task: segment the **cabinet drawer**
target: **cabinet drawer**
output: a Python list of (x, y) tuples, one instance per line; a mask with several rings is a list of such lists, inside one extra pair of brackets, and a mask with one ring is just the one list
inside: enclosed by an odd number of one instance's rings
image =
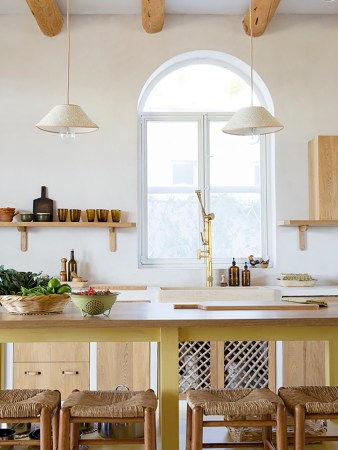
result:
[(71, 343), (63, 342), (61, 343), (14, 343), (14, 362), (55, 362), (60, 361), (64, 362), (69, 361), (78, 361), (89, 362), (89, 343)]
[(15, 362), (13, 365), (13, 389), (21, 388), (26, 389), (59, 389), (63, 400), (75, 389), (84, 390), (89, 389), (89, 362), (58, 362), (52, 363), (48, 362), (42, 363), (19, 363)]

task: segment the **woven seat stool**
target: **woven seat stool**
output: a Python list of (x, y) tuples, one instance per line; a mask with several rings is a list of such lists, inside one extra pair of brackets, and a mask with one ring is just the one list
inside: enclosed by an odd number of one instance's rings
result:
[(293, 387), (280, 387), (278, 393), (283, 400), (288, 411), (294, 418), (294, 432), (295, 450), (303, 450), (306, 443), (322, 441), (338, 441), (338, 436), (305, 436), (305, 420), (320, 420), (338, 419), (338, 387), (334, 386), (295, 386)]
[[(266, 387), (262, 389), (225, 389), (193, 390), (187, 391), (187, 407), (186, 450), (200, 450), (204, 448), (250, 447), (258, 446), (267, 449), (287, 450), (286, 409), (280, 398)], [(235, 442), (209, 443), (203, 442), (203, 431), (204, 427), (262, 427), (262, 440), (255, 442)], [(204, 416), (223, 416), (223, 420), (204, 420)], [(276, 426), (276, 447), (272, 441), (272, 426)]]
[[(73, 391), (68, 398), (64, 401), (60, 414), (59, 443), (59, 450), (70, 450), (78, 449), (81, 442), (90, 445), (144, 444), (145, 450), (156, 450), (156, 432), (155, 413), (157, 406), (157, 399), (154, 391), (150, 389), (146, 391)], [(80, 433), (80, 423), (91, 423), (104, 422), (114, 424), (132, 424), (143, 423), (144, 427), (144, 437), (133, 437), (125, 439), (113, 438), (106, 438), (82, 439)]]
[[(59, 413), (61, 404), (61, 396), (59, 391), (55, 390), (21, 389), (15, 389), (11, 390), (0, 390), (0, 423), (39, 423), (40, 429), (40, 440), (16, 440), (15, 445), (30, 445), (38, 446), (43, 450), (56, 450), (58, 446)], [(13, 440), (2, 440), (0, 445), (13, 445)]]

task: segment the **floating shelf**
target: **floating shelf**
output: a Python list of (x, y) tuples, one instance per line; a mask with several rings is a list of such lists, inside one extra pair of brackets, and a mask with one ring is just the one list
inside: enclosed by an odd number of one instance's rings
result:
[(46, 228), (46, 227), (61, 228), (67, 227), (72, 228), (108, 228), (109, 234), (109, 247), (110, 251), (115, 252), (116, 250), (116, 228), (129, 228), (137, 226), (132, 222), (0, 222), (0, 227), (16, 227), (20, 234), (20, 245), (21, 251), (27, 251), (28, 247), (28, 229), (33, 227)]
[(306, 247), (305, 242), (305, 234), (309, 227), (338, 227), (338, 220), (316, 220), (308, 219), (306, 220), (286, 220), (278, 222), (278, 226), (298, 227), (299, 239), (299, 246), (300, 250), (305, 250)]

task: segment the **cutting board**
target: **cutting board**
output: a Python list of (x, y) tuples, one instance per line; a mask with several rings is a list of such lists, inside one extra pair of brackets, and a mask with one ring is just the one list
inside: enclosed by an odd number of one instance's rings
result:
[(33, 221), (37, 221), (37, 213), (49, 213), (51, 218), (50, 221), (53, 221), (53, 200), (46, 197), (46, 186), (41, 186), (41, 197), (33, 200)]
[(230, 301), (222, 302), (218, 301), (216, 302), (206, 302), (194, 304), (195, 303), (181, 303), (173, 305), (174, 309), (189, 309), (212, 310), (305, 310), (315, 310), (319, 309), (319, 305), (315, 304), (292, 304), (288, 302), (266, 301)]

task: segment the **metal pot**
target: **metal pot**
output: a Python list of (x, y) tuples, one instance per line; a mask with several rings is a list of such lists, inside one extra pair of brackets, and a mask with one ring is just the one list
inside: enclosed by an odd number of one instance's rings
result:
[(144, 427), (143, 423), (139, 422), (140, 423), (98, 423), (98, 432), (100, 436), (104, 438), (127, 439), (142, 438), (144, 435)]
[[(115, 423), (105, 422), (103, 423), (98, 423), (98, 432), (100, 436), (104, 438), (127, 439), (131, 439), (140, 438), (144, 437), (144, 426), (143, 422), (127, 423)], [(130, 389), (125, 385), (117, 385), (116, 390), (122, 387), (127, 390)]]

